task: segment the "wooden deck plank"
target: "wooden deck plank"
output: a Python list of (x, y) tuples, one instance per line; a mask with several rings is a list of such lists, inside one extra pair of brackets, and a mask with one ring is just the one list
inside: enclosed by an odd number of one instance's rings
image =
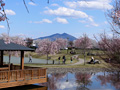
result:
[(19, 86), (26, 85), (38, 83), (43, 83), (47, 82), (47, 78), (43, 78), (39, 79), (29, 80), (23, 81), (19, 81), (6, 83), (0, 83), (0, 89), (5, 88)]
[(39, 68), (35, 69), (37, 68), (34, 69), (20, 70), (4, 71), (0, 71), (0, 89), (3, 88), (11, 87), (25, 85), (37, 83), (43, 83), (47, 82), (46, 71), (46, 69), (41, 69)]

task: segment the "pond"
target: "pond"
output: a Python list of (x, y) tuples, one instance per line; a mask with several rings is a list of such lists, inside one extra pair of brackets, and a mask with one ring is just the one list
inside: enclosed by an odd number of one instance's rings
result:
[[(43, 59), (32, 58), (32, 63), (33, 63), (36, 64), (46, 64), (47, 62), (47, 60)], [(20, 57), (11, 56), (11, 58), (10, 62), (14, 64), (20, 64)], [(29, 58), (27, 57), (24, 58), (24, 62), (25, 64), (29, 64), (30, 63), (31, 65), (31, 62), (29, 62)], [(9, 62), (9, 57), (4, 55), (4, 62), (7, 63)], [(51, 64), (53, 63), (53, 60), (48, 60), (48, 63)], [(58, 61), (55, 61), (55, 63), (58, 63)]]
[[(21, 90), (20, 88), (22, 88), (22, 90), (116, 90), (120, 90), (120, 72), (104, 72), (92, 73), (94, 72), (88, 73), (84, 73), (78, 72), (76, 73), (62, 73), (48, 74), (48, 82), (43, 84), (36, 84), (28, 86), (24, 86), (17, 88), (19, 87), (13, 88), (11, 89), (13, 90)], [(45, 87), (40, 87), (43, 86)], [(28, 87), (30, 88), (27, 88)]]

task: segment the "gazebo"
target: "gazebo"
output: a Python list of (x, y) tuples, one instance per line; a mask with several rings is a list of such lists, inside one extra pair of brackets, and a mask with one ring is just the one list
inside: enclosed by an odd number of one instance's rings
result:
[(3, 59), (4, 51), (20, 51), (21, 53), (21, 60), (20, 69), (22, 69), (23, 71), (24, 67), (24, 51), (33, 51), (35, 50), (21, 45), (17, 44), (11, 42), (7, 44), (3, 41), (5, 40), (0, 40), (0, 53), (1, 51), (0, 60), (0, 65), (1, 67), (4, 66), (3, 63), (4, 60)]
[[(31, 67), (24, 68), (24, 51), (33, 51), (35, 50), (21, 45), (16, 44), (11, 42), (7, 44), (3, 41), (5, 40), (0, 40), (0, 89), (3, 88), (18, 86), (37, 83), (42, 83), (47, 82), (46, 74), (46, 70), (45, 68), (41, 68)], [(4, 51), (19, 51), (21, 52), (20, 57), (21, 55), (20, 59), (21, 57), (20, 61), (21, 60), (20, 68), (19, 69), (15, 69), (15, 68), (11, 70), (10, 71), (10, 66), (8, 65), (4, 65), (3, 61), (4, 61), (3, 59)]]

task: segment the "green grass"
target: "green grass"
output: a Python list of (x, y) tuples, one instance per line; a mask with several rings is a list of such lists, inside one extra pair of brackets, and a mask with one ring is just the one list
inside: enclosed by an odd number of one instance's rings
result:
[[(56, 65), (58, 66), (54, 65), (49, 65), (37, 64), (33, 64), (35, 65), (45, 67), (106, 67), (107, 65), (107, 63), (102, 60), (101, 59), (99, 56), (94, 56), (94, 58), (100, 60), (101, 64), (94, 64), (96, 65), (88, 64), (84, 65), (86, 66), (82, 65), (78, 65), (72, 66), (66, 65), (62, 66), (64, 65), (60, 66), (62, 65)], [(73, 55), (71, 54), (70, 53), (71, 50), (68, 50), (68, 54), (67, 55), (67, 50), (61, 50), (58, 54), (54, 55), (50, 55), (48, 56), (52, 58), (49, 60), (54, 60), (58, 61), (58, 57), (60, 56), (61, 58), (60, 63), (62, 63), (62, 56), (65, 55), (66, 57), (66, 64), (71, 64), (70, 59)], [(45, 55), (40, 55), (34, 52), (28, 52), (33, 56), (31, 57), (43, 59), (47, 59), (47, 56)], [(79, 59), (80, 58), (84, 59), (84, 57), (82, 53), (82, 50), (74, 50), (77, 52), (75, 53), (79, 55)], [(88, 50), (88, 52), (95, 54), (98, 53), (104, 53), (102, 51), (98, 50)], [(87, 56), (87, 52), (86, 53), (86, 62), (90, 61), (92, 56)], [(79, 61), (77, 59), (73, 59), (73, 63), (75, 63)], [(26, 64), (29, 65), (31, 64)], [(27, 54), (26, 55), (27, 57)]]
[(66, 65), (68, 64), (64, 65), (62, 64), (58, 65), (54, 65), (50, 64), (49, 65), (39, 64), (25, 64), (25, 66), (32, 66), (36, 67), (37, 65), (37, 67), (50, 68), (108, 68), (112, 66), (108, 63), (104, 63), (106, 62), (102, 61), (101, 64), (87, 64), (83, 65), (85, 64), (77, 65)]
[[(49, 60), (57, 60), (58, 62), (58, 57), (62, 57), (61, 58), (60, 62), (62, 63), (62, 58), (64, 54), (66, 58), (66, 64), (70, 64), (70, 58), (74, 55), (70, 54), (67, 54), (67, 51), (65, 50), (61, 50), (58, 54), (52, 55), (49, 54), (48, 56), (52, 58)], [(40, 55), (34, 52), (28, 52), (30, 53), (26, 53), (25, 57), (26, 56), (27, 58), (28, 54), (31, 54), (33, 58), (46, 59), (47, 59), (47, 55)], [(78, 60), (77, 59), (73, 59), (73, 63), (76, 63)]]

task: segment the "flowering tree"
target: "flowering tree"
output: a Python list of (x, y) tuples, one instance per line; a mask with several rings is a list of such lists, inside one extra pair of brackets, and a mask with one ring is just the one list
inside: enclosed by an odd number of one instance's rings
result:
[(54, 55), (59, 52), (60, 49), (58, 48), (59, 44), (55, 41), (53, 43), (52, 41), (51, 48), (51, 54), (55, 54)]
[[(119, 32), (120, 26), (120, 0), (114, 0), (113, 7), (110, 11), (109, 9), (108, 16), (109, 17), (108, 20), (109, 22), (112, 27), (112, 31), (114, 31), (116, 33), (120, 34), (120, 30)], [(112, 21), (109, 21), (110, 20)]]
[(44, 54), (47, 55), (47, 65), (48, 63), (48, 55), (51, 54), (55, 54), (59, 51), (58, 44), (58, 43), (54, 41), (55, 42), (52, 42), (48, 39), (42, 39), (44, 40), (40, 40), (38, 43), (38, 49), (37, 47), (36, 52), (41, 54), (44, 55)]
[(6, 17), (6, 15), (4, 10), (5, 2), (4, 4), (3, 0), (0, 0), (0, 11), (3, 11), (1, 12), (0, 13), (0, 21), (5, 21)]
[[(8, 44), (11, 42), (21, 45), (26, 46), (26, 44), (24, 40), (25, 39), (20, 36), (16, 36), (12, 37), (8, 36), (8, 34), (1, 34), (0, 39), (3, 39), (7, 45)], [(13, 52), (8, 53), (11, 55), (19, 56), (19, 51), (15, 51)]]
[(7, 34), (3, 33), (4, 34), (1, 34), (0, 38), (4, 40), (6, 44), (10, 43), (10, 38)]
[(25, 39), (20, 36), (16, 36), (12, 37), (13, 36), (8, 36), (8, 34), (3, 33), (2, 35), (1, 33), (0, 39), (3, 39), (7, 45), (8, 44), (11, 42), (25, 46), (26, 46), (26, 44), (24, 40)]
[(99, 47), (102, 49), (105, 55), (106, 57), (107, 55), (106, 59), (105, 58), (101, 56), (101, 58), (105, 60), (108, 62), (111, 62), (112, 65), (116, 64), (120, 64), (120, 55), (119, 57), (120, 53), (120, 46), (119, 48), (120, 44), (120, 36), (119, 38), (120, 30), (120, 0), (114, 0), (113, 4), (113, 8), (110, 10), (109, 11), (107, 15), (108, 15), (108, 21), (111, 26), (111, 29), (113, 33), (113, 36), (111, 37), (107, 37), (110, 36), (104, 33), (100, 35), (100, 40), (98, 42)]
[(86, 54), (87, 49), (92, 48), (92, 44), (89, 38), (89, 36), (88, 38), (86, 34), (82, 34), (84, 35), (80, 38), (74, 41), (74, 45), (76, 48), (80, 48), (82, 51), (83, 56), (84, 54), (84, 64), (85, 66)]
[(67, 47), (67, 39), (57, 38), (56, 41), (58, 43), (58, 47), (59, 49), (63, 49)]
[(45, 53), (47, 56), (47, 65), (48, 63), (48, 53), (49, 55), (51, 51), (51, 47), (52, 43), (49, 39), (45, 39), (41, 40), (38, 44), (38, 49), (37, 47), (36, 52), (44, 55)]
[(11, 37), (11, 42), (21, 45), (26, 46), (26, 42), (23, 40), (25, 39), (19, 36), (13, 36), (15, 37)]
[[(110, 60), (111, 64), (115, 65), (113, 64), (120, 64), (120, 55), (119, 57), (120, 53), (120, 37), (119, 36), (115, 36), (115, 35), (112, 37), (107, 37), (109, 36), (105, 34), (101, 34), (100, 37), (100, 42), (99, 40), (98, 44), (100, 48), (101, 49), (102, 49), (104, 53), (107, 57), (106, 61), (109, 62)], [(101, 56), (103, 59), (105, 58)]]

